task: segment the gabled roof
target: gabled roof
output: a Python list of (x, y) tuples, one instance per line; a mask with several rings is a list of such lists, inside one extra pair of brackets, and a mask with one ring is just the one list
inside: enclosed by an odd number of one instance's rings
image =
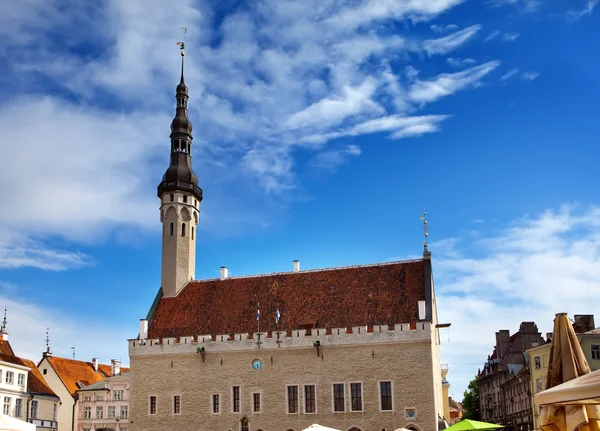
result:
[(11, 346), (7, 340), (0, 340), (0, 360), (18, 365), (25, 366), (31, 369), (28, 373), (27, 386), (27, 390), (29, 393), (57, 396), (47, 383), (33, 361), (15, 356)]
[[(72, 359), (49, 356), (46, 358), (65, 386), (72, 396), (75, 396), (78, 389), (100, 381), (110, 376), (111, 372), (111, 366), (98, 363), (98, 371), (95, 371), (92, 363)], [(130, 370), (125, 368), (121, 368), (122, 373)]]
[(276, 331), (275, 314), (278, 308), (281, 314), (279, 330), (288, 330), (308, 327), (331, 328), (416, 322), (418, 318), (418, 300), (425, 300), (426, 259), (415, 260), (369, 265), (241, 277), (231, 277), (224, 280), (216, 279), (190, 282), (173, 298), (161, 297), (149, 324), (149, 338), (156, 338), (257, 332), (256, 310), (259, 303), (261, 312), (260, 331)]

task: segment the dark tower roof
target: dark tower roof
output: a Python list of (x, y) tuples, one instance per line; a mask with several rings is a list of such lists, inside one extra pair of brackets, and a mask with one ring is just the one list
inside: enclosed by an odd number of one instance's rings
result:
[(182, 50), (181, 80), (176, 89), (176, 112), (171, 124), (171, 151), (170, 164), (163, 176), (162, 181), (158, 187), (157, 193), (159, 197), (167, 191), (188, 191), (193, 193), (200, 202), (202, 199), (202, 190), (198, 185), (198, 179), (192, 168), (191, 156), (192, 138), (192, 125), (189, 119), (188, 112), (188, 88), (184, 80), (184, 54)]

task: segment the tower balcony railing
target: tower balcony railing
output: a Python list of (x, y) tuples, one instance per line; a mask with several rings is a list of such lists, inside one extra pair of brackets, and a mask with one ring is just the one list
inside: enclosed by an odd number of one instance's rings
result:
[(177, 180), (173, 181), (162, 181), (158, 187), (157, 193), (160, 198), (163, 192), (170, 190), (186, 190), (191, 192), (198, 196), (200, 201), (201, 199), (202, 201), (203, 193), (202, 189), (195, 184), (184, 181)]

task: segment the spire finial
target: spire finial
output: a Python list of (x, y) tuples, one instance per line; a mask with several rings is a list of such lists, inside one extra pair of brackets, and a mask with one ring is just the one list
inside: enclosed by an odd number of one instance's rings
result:
[(75, 343), (71, 348), (73, 352), (72, 357), (73, 355), (73, 359), (75, 359)]
[(182, 58), (181, 61), (181, 83), (185, 82), (184, 81), (184, 64), (185, 48), (185, 44), (187, 36), (187, 27), (183, 26), (184, 27), (180, 27), (180, 29), (183, 33), (184, 36), (182, 41), (178, 41), (177, 44), (180, 48), (180, 54)]
[(419, 219), (423, 221), (423, 229), (422, 227), (424, 234), (424, 253), (428, 253), (429, 252), (428, 247), (428, 229), (427, 214), (425, 210), (424, 209), (422, 217)]
[(47, 326), (46, 337), (46, 351), (49, 352), (50, 352), (50, 344), (49, 333), (49, 329)]
[(7, 321), (7, 307), (5, 307), (4, 312), (4, 317), (2, 322), (1, 331), (3, 333), (7, 332), (6, 331)]

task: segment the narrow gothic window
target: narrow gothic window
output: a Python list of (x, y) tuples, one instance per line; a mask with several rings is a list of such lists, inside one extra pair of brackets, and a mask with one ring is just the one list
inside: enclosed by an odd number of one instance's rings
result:
[(172, 194), (170, 194), (170, 201), (173, 202), (174, 200), (174, 195)]
[(191, 153), (191, 150), (189, 142), (187, 145), (187, 152), (190, 153)]
[(192, 225), (191, 230), (191, 239), (194, 239), (194, 228)]
[(174, 234), (174, 225), (171, 221), (170, 226), (170, 236), (173, 236)]
[(183, 197), (183, 202), (186, 203), (187, 203), (187, 197), (185, 194)]
[(183, 236), (187, 235), (186, 234), (186, 227), (185, 223), (182, 223), (181, 234)]

